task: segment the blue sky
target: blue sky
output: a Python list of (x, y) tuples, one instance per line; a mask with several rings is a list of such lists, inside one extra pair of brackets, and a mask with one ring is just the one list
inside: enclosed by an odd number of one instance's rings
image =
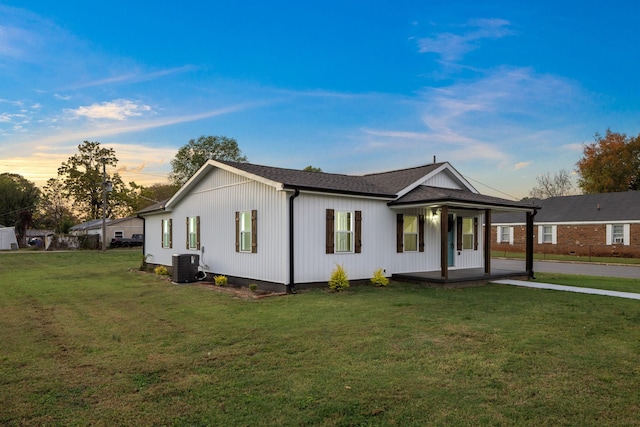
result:
[(628, 1), (533, 1), (378, 1), (272, 2), (60, 1), (0, 1), (0, 172), (16, 172), (39, 184), (56, 175), (59, 166), (87, 139), (115, 149), (123, 179), (146, 185), (165, 180), (177, 149), (199, 135), (223, 135), (236, 138), (249, 162), (290, 168), (319, 167), (328, 172), (358, 174), (422, 165), (437, 160), (450, 162), (483, 194), (526, 197), (540, 174), (574, 169), (585, 143), (591, 143), (596, 132), (614, 131), (634, 135), (640, 133), (640, 81), (637, 77), (640, 3)]

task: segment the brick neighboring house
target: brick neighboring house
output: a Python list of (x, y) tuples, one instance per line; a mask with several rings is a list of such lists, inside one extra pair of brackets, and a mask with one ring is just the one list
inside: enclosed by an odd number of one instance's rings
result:
[[(622, 192), (580, 195), (548, 198), (539, 202), (541, 208), (534, 218), (534, 253), (604, 256), (640, 257), (640, 191)], [(525, 252), (525, 217), (516, 213), (495, 213), (492, 223), (492, 246), (494, 251)]]

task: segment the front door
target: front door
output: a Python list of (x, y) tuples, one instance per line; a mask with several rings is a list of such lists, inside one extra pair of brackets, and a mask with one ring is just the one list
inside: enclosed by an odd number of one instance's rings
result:
[(447, 257), (448, 259), (448, 266), (454, 266), (454, 258), (455, 226), (455, 222), (453, 214), (448, 214), (448, 237), (447, 241), (448, 253)]

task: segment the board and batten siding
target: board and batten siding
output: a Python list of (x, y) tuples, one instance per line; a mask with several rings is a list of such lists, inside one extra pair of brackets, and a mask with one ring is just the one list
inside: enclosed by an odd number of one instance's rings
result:
[[(264, 184), (221, 169), (213, 169), (174, 206), (170, 212), (147, 217), (147, 231), (154, 236), (149, 242), (148, 250), (153, 256), (148, 262), (171, 265), (173, 254), (183, 254), (188, 253), (199, 254), (207, 272), (267, 281), (277, 283), (286, 283), (288, 279), (288, 224), (287, 193)], [(257, 210), (257, 253), (236, 252), (235, 247), (236, 238), (235, 212)], [(186, 248), (186, 218), (200, 216), (200, 250), (190, 250)], [(161, 249), (161, 220), (171, 217), (173, 226), (173, 247), (169, 249)]]
[(461, 185), (456, 179), (445, 172), (441, 172), (433, 176), (421, 183), (421, 185), (429, 186), (434, 187), (456, 189), (462, 189)]
[[(337, 264), (342, 265), (351, 280), (370, 279), (376, 269), (383, 268), (387, 276), (397, 273), (440, 270), (440, 219), (427, 208), (400, 209), (396, 210), (389, 208), (384, 200), (338, 196), (332, 196), (303, 193), (295, 200), (295, 281), (299, 283), (328, 281)], [(362, 211), (361, 253), (342, 253), (326, 254), (325, 228), (327, 208), (336, 211)], [(406, 252), (398, 253), (396, 248), (397, 218), (398, 213), (417, 216), (424, 215), (425, 223), (424, 252)], [(482, 241), (479, 240), (479, 250), (454, 251), (455, 268), (479, 267), (483, 265), (482, 249)], [(465, 213), (469, 216), (477, 213)], [(479, 232), (479, 239), (483, 238)]]

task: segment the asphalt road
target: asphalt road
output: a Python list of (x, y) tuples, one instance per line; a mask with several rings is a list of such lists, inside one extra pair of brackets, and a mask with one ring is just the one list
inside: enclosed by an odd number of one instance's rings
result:
[[(586, 263), (563, 262), (543, 261), (534, 261), (534, 272), (546, 272), (582, 275), (640, 279), (640, 265), (627, 266)], [(492, 259), (491, 264), (493, 268), (511, 270), (525, 270), (525, 260)]]

